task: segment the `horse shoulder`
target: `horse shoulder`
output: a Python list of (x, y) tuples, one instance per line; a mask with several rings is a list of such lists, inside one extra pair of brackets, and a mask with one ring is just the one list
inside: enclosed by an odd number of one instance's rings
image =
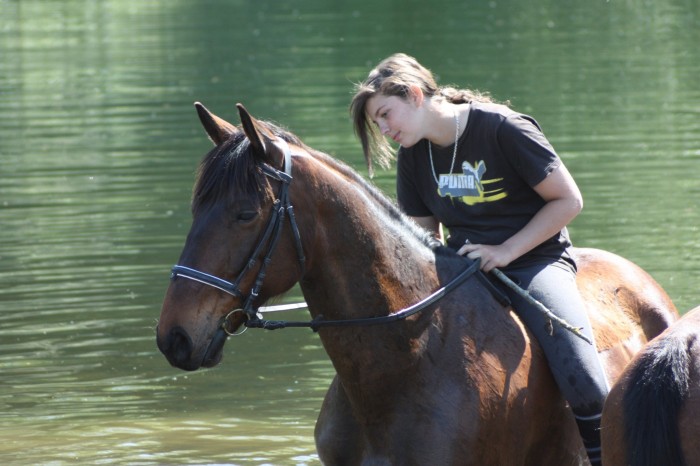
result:
[[(484, 464), (564, 464), (579, 447), (578, 437), (562, 426), (569, 425), (575, 430), (574, 420), (554, 381), (542, 350), (513, 310), (497, 303), (489, 296), (479, 296), (484, 290), (470, 290), (470, 299), (487, 304), (450, 316), (451, 324), (459, 328), (454, 334), (460, 338), (451, 352), (463, 358), (462, 393), (461, 404), (453, 406), (461, 414), (457, 420), (470, 442), (468, 449)], [(492, 448), (493, 438), (520, 438), (520, 442), (512, 442), (497, 449)], [(446, 388), (444, 384), (436, 393), (438, 399), (444, 398)], [(456, 295), (456, 301), (462, 303), (470, 302)]]

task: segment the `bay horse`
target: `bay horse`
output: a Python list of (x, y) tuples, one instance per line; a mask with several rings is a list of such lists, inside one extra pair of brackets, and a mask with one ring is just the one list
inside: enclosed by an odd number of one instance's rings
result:
[(700, 466), (700, 444), (697, 439), (700, 432), (700, 307), (696, 307), (645, 346), (631, 361), (611, 390), (604, 407), (601, 425), (603, 464), (608, 465), (655, 466), (659, 465), (690, 466)]
[[(351, 168), (328, 155), (306, 146), (299, 138), (275, 124), (255, 119), (239, 104), (240, 128), (195, 103), (201, 122), (215, 146), (200, 162), (192, 200), (193, 223), (165, 296), (157, 330), (157, 345), (172, 366), (189, 371), (219, 364), (226, 337), (244, 326), (266, 326), (255, 310), (299, 283), (312, 320), (336, 373), (323, 402), (315, 430), (316, 449), (323, 464), (404, 465), (571, 465), (588, 463), (573, 415), (559, 392), (541, 350), (511, 308), (499, 301), (471, 261), (448, 249), (399, 211), (393, 201)], [(577, 249), (575, 255), (579, 267), (578, 282), (586, 302), (602, 360), (610, 379), (614, 381), (632, 355), (679, 317), (668, 295), (645, 271), (621, 257), (600, 250)]]

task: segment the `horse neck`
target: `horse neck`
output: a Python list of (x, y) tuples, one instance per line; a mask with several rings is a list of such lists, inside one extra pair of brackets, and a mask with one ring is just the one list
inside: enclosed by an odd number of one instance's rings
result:
[[(326, 169), (309, 175), (301, 181), (296, 194), (306, 202), (295, 203), (296, 213), (303, 225), (308, 268), (300, 283), (313, 318), (322, 313), (325, 320), (352, 319), (388, 315), (418, 302), (457, 275), (465, 266), (464, 260), (453, 254), (436, 252), (398, 212), (363, 183), (335, 171)], [(461, 353), (461, 337), (455, 333), (455, 325), (445, 325), (442, 309), (453, 308), (466, 301), (468, 290), (462, 286), (459, 296), (451, 294), (439, 302), (440, 310), (427, 309), (406, 319), (385, 325), (326, 327), (319, 329), (321, 341), (333, 364), (343, 388), (355, 410), (355, 415), (363, 422), (371, 423), (380, 419), (390, 410), (392, 394), (413, 377), (421, 377), (427, 352), (437, 359)]]
[(326, 318), (346, 319), (390, 314), (423, 298), (438, 286), (438, 278), (434, 252), (412, 225), (373, 188), (346, 173), (327, 169), (314, 172), (313, 179), (304, 181), (307, 195), (315, 198), (316, 210), (311, 218), (314, 226), (314, 242), (310, 261), (312, 265), (301, 285), (312, 313), (323, 313)]

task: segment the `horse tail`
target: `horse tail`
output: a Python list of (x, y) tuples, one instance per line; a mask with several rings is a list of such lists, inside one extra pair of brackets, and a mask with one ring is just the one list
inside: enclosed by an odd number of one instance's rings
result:
[(623, 398), (623, 405), (625, 424), (624, 436), (627, 448), (627, 458), (631, 466), (675, 465), (682, 466), (686, 465), (680, 443), (678, 417), (680, 408), (688, 393), (690, 384), (689, 351), (685, 338), (670, 337), (657, 340), (643, 351), (630, 373), (628, 389)]

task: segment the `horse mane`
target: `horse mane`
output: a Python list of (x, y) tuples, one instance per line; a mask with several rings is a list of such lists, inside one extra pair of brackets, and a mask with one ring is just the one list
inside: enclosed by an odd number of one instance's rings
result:
[(685, 338), (672, 337), (652, 342), (642, 354), (629, 375), (630, 386), (623, 399), (625, 429), (624, 434), (627, 447), (627, 459), (629, 464), (651, 466), (661, 464), (670, 464), (681, 466), (686, 464), (679, 444), (678, 417), (682, 405), (689, 391), (690, 369), (688, 350), (690, 345)]
[[(264, 195), (272, 195), (256, 160), (252, 154), (249, 141), (242, 132), (238, 132), (205, 155), (198, 169), (193, 194), (192, 209), (195, 213), (205, 205), (211, 205), (223, 201), (229, 204), (238, 198), (244, 197), (255, 199), (260, 203)], [(377, 203), (393, 222), (408, 234), (413, 236), (427, 247), (437, 252), (443, 245), (424, 229), (419, 226), (403, 213), (393, 201), (374, 185), (370, 183), (355, 170), (348, 165), (327, 154), (309, 147), (295, 135), (268, 121), (259, 121), (277, 137), (289, 143), (303, 148), (314, 158), (345, 177), (358, 186), (372, 199)]]
[(393, 222), (408, 234), (416, 238), (427, 247), (437, 252), (442, 245), (433, 235), (418, 225), (402, 212), (394, 202), (377, 187), (369, 182), (350, 166), (331, 156), (322, 152), (309, 148), (305, 145), (305, 149), (315, 158), (338, 172), (363, 189), (369, 197), (375, 201), (383, 210)]

